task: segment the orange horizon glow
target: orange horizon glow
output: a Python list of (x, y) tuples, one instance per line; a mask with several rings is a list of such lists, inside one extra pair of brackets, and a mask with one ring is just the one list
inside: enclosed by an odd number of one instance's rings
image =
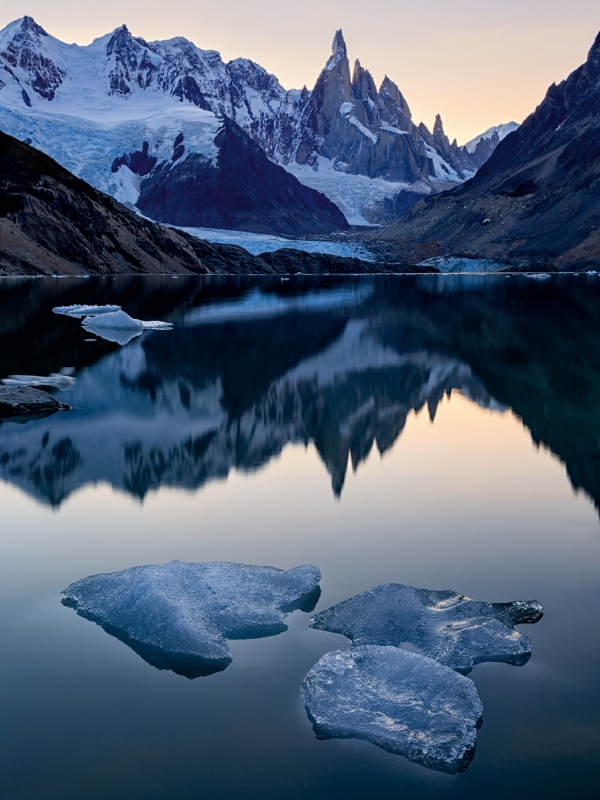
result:
[(252, 59), (277, 77), (285, 88), (312, 87), (328, 58), (335, 29), (343, 28), (352, 67), (356, 57), (373, 75), (378, 86), (386, 74), (397, 83), (409, 103), (415, 123), (424, 122), (431, 130), (436, 113), (441, 113), (447, 135), (462, 144), (492, 126), (510, 121), (522, 122), (542, 100), (550, 83), (561, 81), (584, 61), (600, 26), (600, 4), (595, 0), (573, 0), (568, 4), (554, 0), (505, 0), (501, 6), (489, 0), (427, 0), (417, 6), (407, 0), (374, 0), (367, 8), (356, 0), (331, 0), (325, 8), (316, 0), (305, 0), (301, 11), (272, 0), (256, 0), (252, 5), (236, 0), (218, 4), (208, 0), (181, 0), (174, 15), (162, 3), (107, 0), (99, 6), (83, 8), (68, 0), (3, 0), (0, 10), (0, 27), (28, 13), (52, 35), (64, 41), (85, 44), (125, 23), (133, 34), (149, 41), (184, 36), (201, 48), (218, 50), (225, 61), (241, 57)]

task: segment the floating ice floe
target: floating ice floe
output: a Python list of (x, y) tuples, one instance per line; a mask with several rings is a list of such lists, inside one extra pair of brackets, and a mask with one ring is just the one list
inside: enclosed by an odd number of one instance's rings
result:
[(1, 383), (6, 386), (21, 387), (50, 387), (62, 390), (70, 389), (76, 382), (76, 378), (72, 376), (75, 371), (73, 367), (62, 368), (58, 373), (52, 373), (48, 376), (22, 375), (10, 375), (6, 378), (2, 379)]
[(56, 307), (52, 309), (55, 314), (65, 315), (71, 317), (77, 318), (90, 317), (111, 313), (121, 310), (121, 306), (117, 305), (81, 305), (77, 304), (68, 306)]
[(82, 324), (85, 330), (107, 340), (123, 345), (140, 335), (146, 330), (172, 330), (172, 324), (158, 321), (143, 321), (132, 318), (125, 311), (120, 310), (84, 318)]
[(117, 305), (72, 305), (52, 308), (54, 313), (60, 314), (76, 318), (83, 318), (82, 325), (85, 330), (109, 341), (124, 345), (147, 330), (169, 330), (173, 327), (171, 323), (156, 321), (144, 321), (132, 318)]
[(486, 662), (503, 662), (520, 666), (526, 663), (531, 654), (531, 641), (513, 628), (516, 624), (535, 623), (543, 616), (542, 606), (536, 601), (504, 603), (489, 603), (472, 600), (454, 591), (431, 591), (393, 583), (388, 583), (367, 591), (317, 614), (311, 621), (311, 627), (321, 630), (340, 633), (351, 639), (354, 645), (369, 645), (394, 646), (417, 652), (434, 659), (441, 664), (467, 674), (475, 664)]
[(302, 685), (302, 698), (318, 738), (356, 738), (368, 741), (392, 753), (404, 756), (429, 768), (453, 774), (464, 771), (473, 758), (477, 728), (481, 722), (482, 705), (474, 683), (469, 679), (427, 657), (394, 647), (367, 645), (328, 653), (309, 671)]
[(168, 564), (137, 567), (114, 573), (91, 576), (69, 586), (63, 593), (63, 604), (75, 608), (78, 614), (101, 625), (106, 631), (124, 642), (149, 663), (159, 669), (167, 669), (190, 678), (225, 670), (233, 658), (225, 639), (249, 639), (275, 635), (287, 630), (286, 615), (294, 610), (313, 611), (320, 594), (320, 572), (315, 566), (301, 566), (285, 571), (276, 568), (226, 563), (184, 563), (175, 561)]

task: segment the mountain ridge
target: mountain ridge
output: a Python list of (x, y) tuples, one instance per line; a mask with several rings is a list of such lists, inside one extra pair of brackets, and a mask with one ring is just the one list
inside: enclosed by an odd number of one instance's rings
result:
[(600, 267), (600, 32), (590, 49), (587, 60), (558, 85), (552, 84), (540, 104), (518, 129), (507, 136), (473, 178), (459, 187), (419, 203), (403, 218), (376, 235), (414, 248), (415, 243), (437, 248), (438, 254), (497, 259), (516, 266), (561, 269), (590, 269)]
[(127, 153), (141, 150), (145, 140), (158, 163), (171, 159), (169, 144), (182, 132), (187, 139), (186, 152), (215, 157), (214, 140), (222, 115), (234, 120), (265, 152), (272, 161), (283, 166), (307, 186), (322, 192), (341, 208), (351, 225), (384, 222), (394, 210), (408, 206), (419, 195), (436, 192), (473, 174), (490, 148), (471, 154), (438, 134), (412, 122), (408, 105), (397, 85), (386, 76), (378, 91), (369, 72), (357, 62), (352, 77), (342, 32), (335, 33), (334, 52), (312, 90), (286, 91), (274, 76), (252, 61), (238, 58), (225, 64), (217, 52), (198, 48), (182, 37), (149, 43), (123, 26), (85, 46), (67, 45), (50, 36), (29, 16), (8, 24), (0, 34), (0, 127), (6, 132), (39, 148), (100, 190), (133, 205), (140, 187), (123, 171), (111, 172), (113, 162)]

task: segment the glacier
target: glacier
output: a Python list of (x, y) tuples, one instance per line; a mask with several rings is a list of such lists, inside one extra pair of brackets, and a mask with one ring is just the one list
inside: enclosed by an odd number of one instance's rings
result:
[(113, 573), (94, 575), (73, 583), (62, 592), (62, 604), (75, 609), (79, 615), (100, 625), (104, 630), (127, 644), (146, 661), (159, 670), (170, 670), (191, 679), (224, 670), (232, 662), (232, 654), (226, 640), (259, 638), (276, 635), (287, 630), (286, 616), (294, 610), (312, 611), (320, 595), (320, 571), (309, 564), (284, 571), (273, 567), (238, 564), (226, 562), (192, 563), (174, 561), (168, 564), (140, 566)]
[(531, 642), (525, 635), (516, 631), (514, 625), (537, 622), (543, 615), (542, 606), (536, 601), (500, 603), (489, 603), (472, 600), (454, 591), (431, 591), (395, 583), (388, 583), (357, 595), (318, 614), (311, 619), (311, 628), (342, 634), (351, 639), (354, 645), (371, 645), (392, 646), (409, 649), (434, 659), (443, 665), (466, 674), (477, 664), (485, 662), (503, 662), (519, 666), (525, 665), (531, 654)]
[[(321, 239), (317, 237), (303, 238), (287, 238), (280, 236), (222, 229), (189, 227), (184, 227), (180, 229), (195, 237), (215, 243), (240, 246), (255, 256), (284, 249), (290, 249), (299, 250), (310, 253), (321, 253), (352, 258), (357, 258), (364, 261), (375, 261), (372, 253), (362, 244), (358, 241), (345, 240), (342, 233), (335, 239)], [(306, 185), (328, 194), (317, 186), (305, 181)]]
[(475, 686), (471, 680), (425, 656), (388, 646), (368, 645), (326, 653), (308, 673), (302, 685), (301, 695), (317, 738), (355, 738), (363, 740), (429, 768), (452, 774), (464, 771), (474, 756), (476, 733), (481, 721), (483, 708)]

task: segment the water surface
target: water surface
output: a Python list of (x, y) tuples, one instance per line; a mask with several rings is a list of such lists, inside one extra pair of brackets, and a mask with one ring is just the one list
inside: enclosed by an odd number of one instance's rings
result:
[[(0, 423), (1, 750), (0, 775), (3, 799), (81, 800), (192, 798), (297, 800), (315, 796), (338, 798), (597, 798), (600, 733), (598, 608), (600, 597), (600, 281), (585, 277), (406, 276), (343, 280), (159, 278), (3, 280), (0, 284), (0, 378), (17, 373), (45, 375), (73, 366), (77, 382), (57, 395), (73, 410), (24, 424)], [(313, 563), (323, 572), (319, 610), (389, 580), (432, 589), (452, 589), (487, 602), (538, 599), (546, 612), (539, 624), (520, 628), (533, 642), (533, 656), (524, 667), (483, 663), (471, 672), (485, 709), (475, 757), (465, 774), (439, 774), (359, 740), (317, 740), (299, 698), (301, 679), (322, 654), (351, 644), (344, 637), (310, 629), (306, 612), (291, 613), (288, 632), (270, 638), (230, 642), (234, 662), (222, 672), (193, 680), (153, 668), (126, 645), (59, 603), (62, 588), (88, 575), (174, 560), (254, 563), (284, 568)], [(132, 317), (172, 321), (173, 331), (147, 332), (122, 346), (90, 336), (77, 320), (52, 314), (52, 307), (74, 303), (119, 303)]]

